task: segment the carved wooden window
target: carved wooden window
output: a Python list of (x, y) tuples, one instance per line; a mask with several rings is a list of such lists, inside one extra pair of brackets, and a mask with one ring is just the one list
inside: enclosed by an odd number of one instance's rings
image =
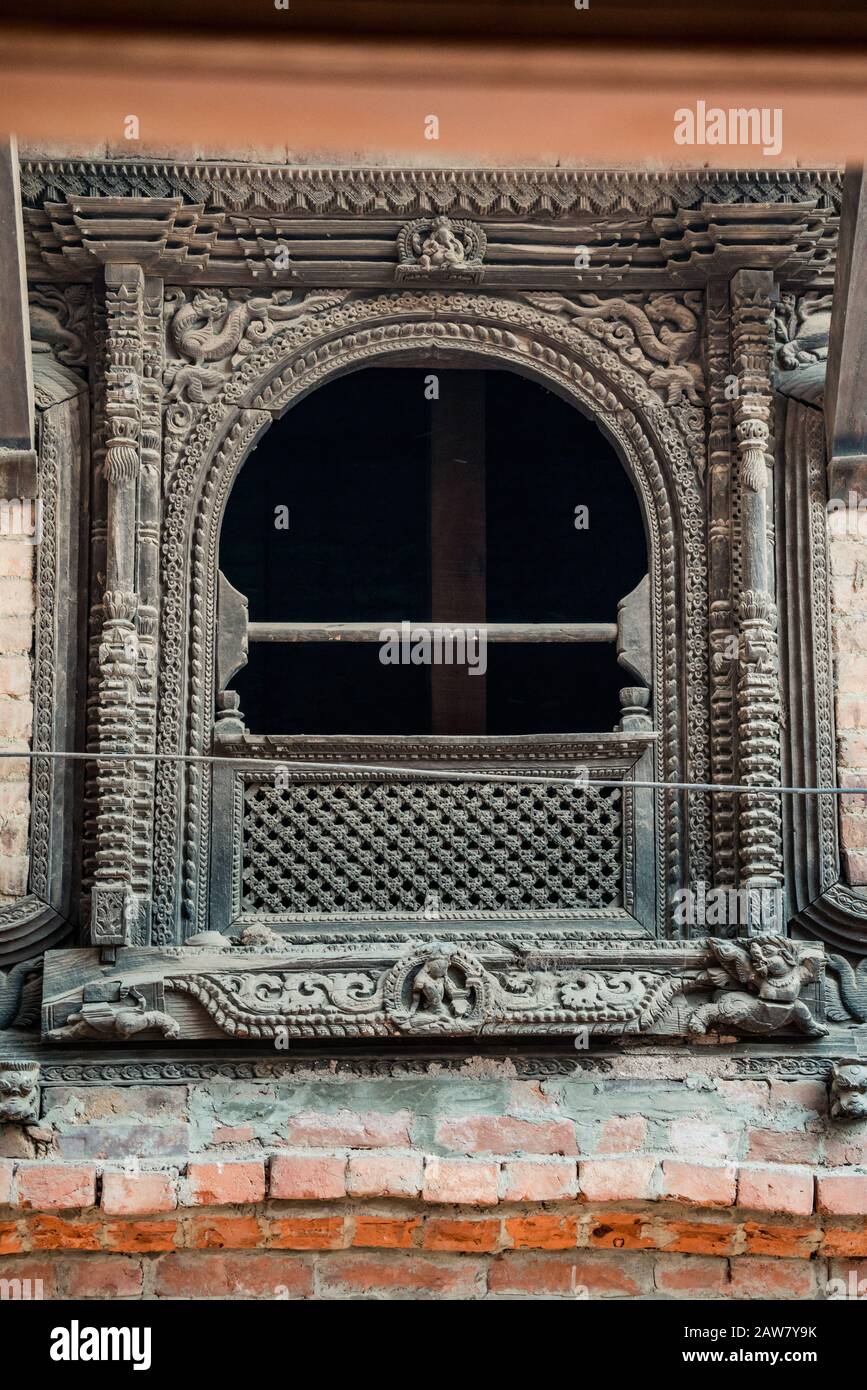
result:
[[(634, 793), (623, 787), (643, 749), (618, 724), (624, 673), (616, 658), (617, 639), (643, 644), (643, 679), (650, 677), (645, 544), (639, 502), (614, 450), (591, 421), (533, 381), (500, 371), (414, 368), (357, 372), (312, 395), (269, 430), (235, 484), (222, 526), (220, 638), (229, 643), (246, 597), (248, 662), (232, 680), (247, 728), (241, 740), (221, 738), (221, 747), (287, 761), (264, 777), (259, 769), (217, 775), (214, 896), (220, 923), (363, 917), (565, 915), (622, 923), (636, 912)], [(288, 766), (308, 754), (340, 758), (395, 763), (395, 771), (336, 777)], [(455, 663), (425, 660), (424, 634), (469, 632)], [(458, 759), (487, 776), (475, 782), (425, 777), (424, 766)], [(649, 692), (635, 684), (623, 696), (641, 733), (650, 733)], [(234, 696), (223, 692), (219, 735), (240, 726)], [(518, 780), (543, 741), (548, 776)], [(507, 765), (516, 780), (491, 776), (491, 764)], [(624, 638), (629, 623), (643, 635)]]
[[(21, 169), (35, 336), (52, 350), (34, 371), (44, 538), (38, 552), (30, 895), (2, 910), (0, 957), (22, 966), (70, 932), (81, 887), (81, 936), (47, 961), (42, 1022), (48, 1039), (359, 1037), (560, 1033), (683, 1035), (722, 1022), (749, 1036), (821, 1032), (823, 939), (849, 1016), (864, 1021), (850, 957), (867, 952), (866, 897), (841, 875), (836, 802), (780, 798), (777, 785), (832, 787), (836, 778), (823, 419), (801, 368), (821, 374), (816, 328), (829, 305), (842, 182), (834, 170), (750, 174), (288, 169), (38, 160)], [(366, 448), (364, 492), (374, 495), (376, 441), (398, 431), (401, 378), (425, 413), (413, 528), (366, 556), (351, 514), (337, 558), (348, 581), (316, 612), (308, 579), (329, 543), (311, 539), (274, 611), (232, 557), (232, 529), (271, 449), (287, 448), (305, 410), (334, 415), (348, 469)], [(605, 643), (490, 642), (484, 679), (421, 666), (417, 701), (399, 694), (401, 668), (380, 667), (375, 643), (247, 643), (259, 623), (382, 622), (398, 619), (605, 625)], [(744, 944), (711, 942), (672, 911), (676, 891), (703, 883), (730, 889), (782, 885), (797, 940), (772, 947), (793, 972), (789, 1002), (766, 1000)], [(552, 426), (526, 440), (530, 394), (556, 393), (568, 429), (598, 452), (599, 492), (564, 491), (539, 562), (512, 563), (536, 501), (553, 498)], [(557, 546), (610, 534), (598, 568), (614, 578), (595, 607), (557, 562)], [(340, 727), (348, 709), (363, 709), (357, 680), (314, 680), (322, 651), (332, 663), (377, 662), (365, 723)], [(344, 401), (378, 373), (391, 379), (393, 399), (376, 420), (352, 418)], [(298, 494), (266, 496), (261, 565), (274, 555), (273, 506), (288, 505), (292, 547), (306, 541)], [(508, 498), (493, 487), (496, 430), (524, 449)], [(638, 498), (647, 540), (605, 528), (599, 507), (635, 514)], [(373, 602), (374, 559), (399, 579), (392, 610)], [(440, 425), (428, 438), (423, 379), (439, 375)], [(88, 624), (69, 602), (79, 556), (88, 574)], [(86, 770), (38, 754), (86, 748)], [(512, 409), (474, 410), (483, 383)], [(290, 659), (309, 676), (276, 680), (274, 663)], [(590, 531), (576, 533), (572, 509), (590, 503)], [(739, 934), (773, 930), (761, 907)], [(470, 464), (451, 481), (455, 436)], [(584, 661), (574, 700), (562, 674)], [(593, 264), (580, 274), (574, 248), (587, 243)], [(303, 475), (303, 449), (284, 464)]]

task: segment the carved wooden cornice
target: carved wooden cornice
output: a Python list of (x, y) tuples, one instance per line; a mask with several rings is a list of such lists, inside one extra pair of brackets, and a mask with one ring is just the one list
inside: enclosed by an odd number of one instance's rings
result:
[(441, 278), (455, 280), (463, 274), (494, 289), (519, 284), (547, 287), (567, 282), (601, 287), (623, 283), (702, 285), (709, 276), (728, 275), (742, 265), (771, 268), (782, 282), (820, 287), (832, 283), (841, 187), (839, 171), (658, 172), (509, 170), (317, 169), (242, 164), (27, 160), (21, 175), (31, 278), (82, 279), (108, 260), (134, 260), (181, 283), (360, 285), (380, 287), (407, 277), (406, 230), (437, 218), (447, 221), (446, 235), (469, 238), (475, 248), (468, 269), (440, 266)]
[(98, 197), (74, 197), (63, 202), (45, 202), (41, 208), (26, 211), (29, 232), (49, 270), (65, 275), (71, 272), (91, 271), (105, 264), (135, 262), (153, 273), (176, 272), (184, 267), (204, 269), (223, 218), (221, 214), (204, 216), (203, 204), (184, 205), (182, 198), (125, 197), (109, 199)]

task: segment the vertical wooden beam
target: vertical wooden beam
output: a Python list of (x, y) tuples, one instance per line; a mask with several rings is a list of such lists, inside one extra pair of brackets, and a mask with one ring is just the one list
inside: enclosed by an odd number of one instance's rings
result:
[[(732, 279), (732, 327), (733, 365), (739, 387), (734, 412), (741, 495), (741, 567), (738, 612), (738, 731), (739, 781), (754, 788), (779, 786), (781, 771), (780, 721), (781, 706), (773, 557), (770, 551), (768, 517), (773, 457), (770, 452), (772, 405), (771, 370), (775, 289), (771, 270), (739, 270)], [(740, 837), (740, 882), (747, 888), (776, 888), (782, 881), (782, 813), (780, 793), (770, 792), (766, 795), (752, 794), (741, 798)]]
[[(156, 724), (159, 599), (159, 549), (161, 502), (162, 388), (163, 366), (163, 282), (160, 277), (145, 276), (143, 287), (143, 302), (140, 421), (140, 467), (135, 525), (138, 656), (136, 690), (136, 751), (148, 755), (156, 751)], [(148, 940), (150, 932), (153, 868), (153, 809), (156, 767), (151, 757), (146, 756), (134, 765), (132, 871), (132, 887), (140, 905), (138, 917), (140, 935)]]
[(34, 449), (34, 422), (29, 320), (17, 146), (14, 136), (0, 140), (0, 497), (33, 498), (36, 491), (36, 457)]
[[(142, 379), (144, 340), (144, 277), (140, 265), (108, 264), (105, 269), (107, 331), (105, 346), (105, 390), (106, 448), (103, 468), (107, 487), (106, 581), (103, 599), (103, 629), (98, 651), (99, 687), (97, 721), (99, 752), (131, 754), (136, 750), (138, 715), (136, 700), (140, 655), (138, 629), (138, 577), (136, 567), (136, 525), (141, 463)], [(91, 940), (109, 950), (137, 939), (141, 901), (133, 895), (135, 772), (131, 761), (114, 758), (97, 764), (96, 792), (97, 800), (95, 866), (91, 900)]]
[[(727, 280), (710, 280), (707, 293), (707, 352), (709, 395), (709, 461), (707, 483), (709, 562), (709, 626), (711, 670), (711, 756), (713, 781), (731, 785), (735, 780), (734, 715), (734, 617), (732, 609), (733, 576), (731, 511), (732, 492), (731, 408), (725, 389), (731, 362), (729, 288)], [(718, 792), (711, 801), (714, 832), (714, 883), (734, 885), (736, 874), (736, 822), (734, 794)]]
[[(431, 608), (433, 624), (459, 621), (483, 624), (485, 620), (486, 584), (485, 383), (483, 372), (458, 370), (445, 377), (440, 399), (432, 403), (431, 472)], [(433, 665), (431, 669), (432, 731), (436, 734), (484, 733), (486, 726), (486, 676), (471, 673), (468, 665)]]
[(830, 495), (844, 496), (850, 486), (861, 492), (867, 475), (867, 184), (863, 167), (851, 167), (844, 176), (839, 238), (824, 403), (829, 459)]

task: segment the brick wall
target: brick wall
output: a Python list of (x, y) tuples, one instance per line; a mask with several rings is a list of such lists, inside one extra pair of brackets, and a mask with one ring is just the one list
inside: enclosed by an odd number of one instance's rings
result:
[(446, 1073), (365, 1077), (302, 1068), (271, 1082), (224, 1080), (191, 1085), (45, 1087), (41, 1122), (0, 1136), (0, 1276), (41, 1278), (53, 1297), (446, 1298), (823, 1298), (829, 1279), (867, 1275), (867, 1121), (838, 1127), (829, 1122), (826, 1084), (821, 1078), (742, 1079), (733, 1060), (710, 1056), (687, 1061), (671, 1056), (611, 1059), (609, 1072), (520, 1080), (510, 1062), (472, 1060)]
[[(35, 547), (22, 537), (0, 538), (0, 752), (30, 748), (33, 715), (32, 694), (32, 664), (34, 589), (33, 578)], [(28, 872), (29, 796), (29, 763), (25, 760), (0, 758), (0, 903), (13, 900), (26, 892)]]

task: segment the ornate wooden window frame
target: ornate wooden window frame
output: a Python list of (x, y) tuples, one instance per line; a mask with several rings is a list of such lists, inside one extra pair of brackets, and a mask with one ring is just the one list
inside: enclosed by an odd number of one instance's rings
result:
[[(88, 943), (47, 956), (42, 1023), (47, 1040), (217, 1037), (450, 1035), (567, 1033), (681, 1035), (709, 1030), (802, 1037), (821, 1033), (823, 948), (815, 941), (773, 938), (760, 911), (746, 924), (743, 943), (684, 938), (671, 918), (671, 892), (692, 883), (754, 887), (783, 883), (785, 852), (780, 798), (768, 792), (782, 772), (773, 517), (773, 320), (779, 285), (810, 291), (830, 284), (840, 176), (828, 173), (614, 175), (515, 171), (334, 171), (30, 161), (21, 169), (33, 283), (52, 282), (45, 339), (57, 352), (73, 329), (84, 287), (93, 304), (89, 367), (95, 412), (91, 540), (91, 602), (89, 748), (106, 756), (89, 769), (82, 831)], [(231, 945), (207, 935), (211, 768), (192, 756), (210, 750), (215, 702), (216, 550), (223, 507), (234, 477), (263, 431), (299, 398), (338, 374), (412, 355), (443, 366), (484, 360), (543, 382), (593, 418), (618, 449), (640, 496), (650, 539), (657, 781), (750, 784), (757, 792), (739, 809), (732, 793), (703, 794), (656, 790), (658, 937), (644, 940), (517, 923), (475, 934), (463, 923), (438, 923), (436, 933), (334, 928), (279, 938), (266, 930)], [(63, 703), (38, 684), (37, 730)], [(763, 988), (767, 965), (788, 982), (785, 1006)], [(55, 857), (49, 871), (54, 901), (63, 904), (63, 868)], [(809, 911), (788, 883), (798, 926), (810, 931)], [(341, 252), (341, 237), (368, 242), (365, 256)], [(590, 267), (576, 271), (575, 247), (590, 244)], [(867, 952), (867, 935), (856, 925), (846, 944)], [(69, 722), (55, 726), (54, 741), (68, 746)], [(547, 258), (525, 254), (528, 242), (549, 247)], [(127, 753), (124, 776), (108, 755)]]

